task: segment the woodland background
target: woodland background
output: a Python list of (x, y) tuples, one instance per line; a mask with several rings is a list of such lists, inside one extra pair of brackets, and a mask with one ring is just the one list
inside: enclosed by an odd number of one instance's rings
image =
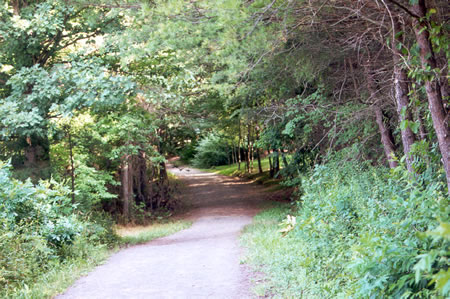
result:
[(23, 294), (43, 275), (74, 260), (91, 256), (98, 246), (114, 246), (117, 241), (112, 228), (114, 223), (142, 223), (171, 213), (177, 206), (174, 185), (166, 169), (166, 158), (179, 155), (183, 161), (202, 168), (235, 163), (242, 172), (263, 172), (260, 159), (268, 159), (269, 169), (265, 175), (283, 180), (283, 184), (294, 189), (293, 203), (298, 223), (287, 236), (283, 264), (284, 283), (277, 286), (293, 296), (374, 298), (379, 297), (433, 298), (450, 294), (449, 245), (450, 227), (448, 198), (450, 182), (449, 82), (448, 77), (449, 39), (449, 6), (446, 0), (327, 0), (113, 1), (13, 0), (0, 2), (0, 161), (0, 266), (0, 296)]

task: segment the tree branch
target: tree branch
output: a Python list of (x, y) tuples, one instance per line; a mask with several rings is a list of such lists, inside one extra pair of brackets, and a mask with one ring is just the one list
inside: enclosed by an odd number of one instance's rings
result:
[(420, 17), (408, 9), (408, 8), (397, 1), (395, 0), (387, 0), (387, 1), (392, 3), (397, 6), (403, 10), (409, 15), (415, 18), (420, 19)]

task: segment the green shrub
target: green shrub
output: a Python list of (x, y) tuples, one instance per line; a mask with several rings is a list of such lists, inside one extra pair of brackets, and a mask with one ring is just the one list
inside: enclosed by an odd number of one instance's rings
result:
[(48, 263), (54, 254), (54, 251), (48, 247), (47, 241), (44, 237), (34, 234), (31, 226), (25, 226), (15, 230), (7, 229), (4, 219), (0, 226), (0, 290), (14, 287), (12, 283), (26, 280), (30, 280), (38, 275), (42, 271), (48, 267)]
[(104, 171), (97, 170), (80, 162), (80, 164), (76, 167), (75, 172), (76, 179), (75, 182), (77, 209), (86, 213), (99, 208), (102, 202), (110, 200), (116, 199), (117, 195), (108, 192), (107, 186), (114, 186), (118, 184), (110, 174)]
[(209, 168), (213, 166), (224, 165), (229, 162), (230, 148), (225, 140), (214, 134), (210, 134), (201, 140), (196, 148), (196, 153), (194, 158), (192, 162), (194, 166), (201, 168)]
[(348, 163), (331, 163), (327, 165), (317, 166), (310, 178), (303, 180), (304, 193), (299, 204), (300, 211), (297, 219), (298, 225), (292, 234), (306, 246), (303, 266), (306, 270), (313, 292), (325, 297), (349, 297), (366, 298), (405, 297), (426, 298), (438, 296), (434, 281), (425, 275), (416, 275), (415, 267), (419, 257), (431, 251), (440, 252), (427, 269), (428, 274), (448, 270), (448, 240), (434, 241), (423, 233), (436, 227), (439, 223), (437, 219), (448, 223), (450, 213), (449, 202), (440, 182), (419, 185), (418, 181), (411, 182), (394, 180), (381, 170), (365, 165), (352, 165)]
[(185, 144), (181, 150), (179, 152), (180, 160), (186, 163), (188, 163), (195, 157), (196, 151), (196, 146), (197, 146), (196, 142), (192, 142), (192, 143)]
[(30, 180), (23, 182), (16, 180), (11, 177), (10, 165), (0, 162), (0, 297), (6, 297), (31, 284), (45, 273), (68, 261), (87, 257), (105, 244), (114, 244), (118, 239), (112, 230), (111, 220), (101, 215), (93, 215), (87, 216), (83, 219), (76, 215), (76, 206), (71, 201), (70, 190), (62, 184), (52, 181), (42, 181), (37, 185), (33, 185)]
[(281, 297), (312, 298), (447, 298), (450, 294), (450, 271), (449, 267), (450, 245), (450, 208), (444, 182), (431, 172), (426, 171), (410, 180), (411, 175), (399, 168), (389, 173), (386, 169), (373, 167), (367, 164), (356, 164), (349, 162), (333, 163), (317, 166), (302, 182), (302, 195), (297, 203), (296, 225), (284, 238), (280, 232), (279, 210), (271, 210), (256, 217), (253, 225), (244, 232), (243, 239), (249, 253), (248, 260), (260, 270), (269, 274), (266, 280), (258, 286), (264, 288), (263, 295), (277, 294)]
[(56, 246), (64, 242), (71, 242), (76, 235), (80, 232), (81, 228), (80, 224), (77, 219), (73, 216), (74, 208), (70, 198), (70, 191), (65, 187), (55, 181), (41, 181), (39, 185), (33, 185), (30, 180), (23, 182), (11, 178), (11, 174), (9, 166), (0, 162), (0, 219), (3, 219), (5, 227), (15, 231), (23, 227), (31, 227), (35, 229), (35, 232), (47, 239), (50, 245)]

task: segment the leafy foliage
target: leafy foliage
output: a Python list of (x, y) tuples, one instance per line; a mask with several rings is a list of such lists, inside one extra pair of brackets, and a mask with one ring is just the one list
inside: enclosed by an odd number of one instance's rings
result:
[[(298, 216), (284, 223), (286, 238), (260, 236), (263, 244), (278, 244), (287, 253), (276, 273), (290, 272), (278, 286), (289, 289), (291, 283), (296, 285), (286, 296), (304, 295), (322, 297), (424, 297), (448, 295), (448, 208), (444, 180), (449, 184), (449, 170), (441, 165), (447, 158), (448, 70), (448, 30), (445, 23), (446, 1), (382, 1), (362, 0), (355, 4), (344, 0), (278, 1), (155, 1), (147, 3), (124, 3), (50, 0), (0, 2), (0, 160), (10, 160), (13, 167), (0, 165), (1, 190), (0, 215), (0, 254), (11, 271), (0, 275), (0, 287), (11, 281), (30, 281), (57, 260), (86, 255), (95, 244), (109, 243), (112, 223), (103, 212), (125, 221), (140, 221), (161, 208), (168, 214), (175, 206), (164, 157), (178, 155), (202, 168), (235, 162), (240, 171), (253, 172), (255, 160), (268, 162), (269, 176), (284, 179), (283, 185), (295, 188), (300, 203)], [(396, 34), (395, 21), (401, 24), (416, 23), (424, 28), (406, 26)], [(390, 174), (380, 167), (395, 156)], [(399, 105), (401, 90), (407, 103)], [(436, 103), (426, 103), (433, 95), (435, 91)], [(410, 129), (411, 139), (403, 138)], [(38, 178), (51, 178), (36, 184)], [(18, 248), (9, 254), (7, 248)]]
[(202, 168), (209, 168), (213, 166), (226, 165), (229, 161), (230, 149), (225, 140), (219, 136), (211, 134), (200, 140), (196, 149), (196, 153), (194, 158), (192, 162), (195, 166)]
[(73, 213), (75, 207), (71, 203), (68, 189), (55, 181), (49, 182), (42, 182), (35, 187), (30, 181), (22, 182), (12, 179), (8, 164), (0, 163), (0, 170), (0, 217), (1, 221), (0, 232), (2, 237), (0, 243), (0, 270), (0, 283), (3, 288), (10, 288), (14, 284), (26, 282), (32, 279), (50, 266), (52, 262), (65, 257), (59, 254), (62, 246), (70, 246), (82, 232), (84, 225)]
[(448, 295), (445, 278), (448, 270), (448, 239), (445, 228), (450, 219), (448, 198), (440, 190), (439, 182), (420, 185), (394, 179), (382, 171), (367, 165), (355, 165), (339, 162), (330, 163), (316, 167), (309, 178), (305, 178), (302, 184), (304, 193), (299, 202), (295, 228), (288, 234), (289, 242), (300, 243), (302, 248), (294, 255), (288, 271), (302, 276), (304, 281), (298, 286), (304, 295), (315, 297), (352, 297), (359, 298), (382, 297), (406, 297), (429, 298)]
[[(276, 209), (263, 212), (243, 235), (243, 242), (249, 249), (248, 259), (253, 264), (257, 264), (262, 271), (268, 272), (267, 293), (273, 287), (284, 296), (320, 298), (445, 298), (448, 294), (448, 252), (450, 244), (448, 239), (449, 207), (448, 197), (440, 191), (439, 183), (427, 183), (419, 187), (416, 182), (399, 181), (384, 171), (367, 165), (356, 165), (343, 162), (331, 162), (315, 168), (303, 181), (303, 194), (297, 204), (296, 225), (292, 217), (281, 221), (289, 211)], [(283, 228), (284, 238), (280, 232), (278, 222)]]
[(8, 83), (11, 87), (11, 94), (2, 103), (0, 107), (0, 114), (2, 118), (2, 135), (6, 137), (13, 135), (29, 136), (33, 134), (46, 135), (49, 124), (48, 119), (63, 116), (69, 116), (83, 109), (89, 108), (94, 112), (104, 111), (116, 106), (124, 101), (127, 96), (132, 93), (134, 85), (128, 79), (118, 76), (111, 76), (104, 68), (92, 61), (73, 62), (70, 67), (63, 65), (56, 65), (50, 72), (37, 65), (30, 68), (22, 68), (18, 73), (11, 77)]

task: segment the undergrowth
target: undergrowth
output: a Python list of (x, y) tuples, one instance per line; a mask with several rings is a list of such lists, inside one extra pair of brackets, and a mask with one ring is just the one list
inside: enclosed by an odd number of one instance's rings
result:
[(6, 289), (0, 292), (2, 298), (53, 298), (54, 296), (63, 292), (75, 282), (80, 277), (89, 273), (90, 271), (103, 262), (117, 249), (109, 249), (104, 246), (98, 246), (95, 248), (90, 248), (86, 257), (80, 257), (68, 259), (63, 262), (56, 262), (52, 263), (47, 271), (40, 273), (33, 282), (29, 283), (22, 282), (15, 285), (15, 287)]
[(254, 270), (265, 274), (262, 280), (254, 282), (254, 286), (253, 290), (257, 296), (261, 297), (280, 298), (291, 298), (301, 293), (302, 285), (305, 278), (303, 269), (299, 266), (300, 260), (296, 254), (303, 249), (302, 244), (289, 235), (283, 238), (279, 231), (278, 225), (290, 210), (289, 204), (276, 203), (276, 206), (260, 213), (254, 217), (253, 223), (244, 228), (241, 238), (241, 243), (247, 249), (244, 262), (253, 266)]
[(63, 291), (77, 279), (102, 262), (113, 252), (124, 246), (147, 242), (153, 239), (171, 234), (188, 227), (191, 223), (183, 221), (172, 221), (160, 215), (161, 220), (145, 226), (130, 228), (123, 230), (114, 231), (112, 218), (104, 213), (96, 212), (82, 213), (76, 209), (77, 205), (72, 203), (71, 192), (67, 187), (52, 180), (48, 181), (43, 181), (35, 185), (29, 180), (23, 182), (12, 178), (10, 165), (0, 162), (0, 298), (50, 298)]
[(314, 298), (444, 298), (450, 295), (449, 269), (450, 241), (449, 217), (450, 213), (449, 200), (441, 180), (427, 173), (412, 181), (401, 171), (391, 173), (366, 165), (353, 165), (349, 163), (331, 163), (314, 168), (311, 175), (302, 179), (303, 193), (297, 203), (296, 226), (283, 238), (279, 231), (280, 219), (289, 212), (279, 207), (262, 213), (256, 217), (254, 223), (246, 229), (242, 237), (243, 244), (248, 248), (247, 261), (268, 275), (265, 282), (257, 287), (258, 292), (277, 297)]

